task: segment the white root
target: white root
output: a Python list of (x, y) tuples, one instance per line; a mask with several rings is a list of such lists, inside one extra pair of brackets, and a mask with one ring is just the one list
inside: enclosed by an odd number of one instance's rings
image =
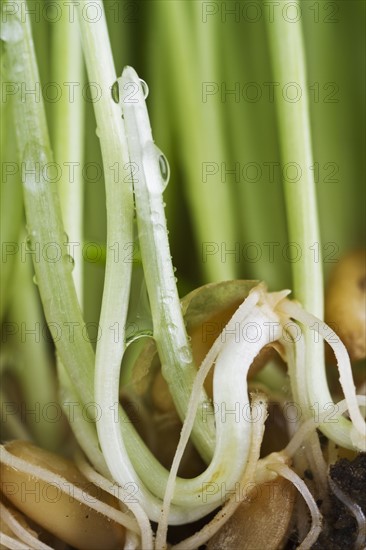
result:
[[(323, 423), (325, 419), (330, 413), (326, 411), (318, 415), (318, 420), (310, 419), (304, 422), (283, 451), (286, 456), (292, 457), (297, 451), (306, 439), (313, 433), (315, 429)], [(338, 418), (348, 410), (348, 404), (346, 398), (336, 404), (336, 413), (334, 414), (334, 418)], [(366, 396), (362, 395), (356, 395), (357, 402), (361, 406), (366, 406)]]
[(313, 315), (307, 312), (297, 304), (288, 300), (284, 300), (280, 307), (282, 312), (287, 314), (304, 325), (310, 327), (318, 332), (322, 337), (333, 349), (337, 362), (342, 389), (347, 402), (347, 406), (351, 420), (353, 424), (353, 429), (351, 433), (351, 439), (356, 447), (362, 450), (366, 450), (366, 425), (358, 405), (356, 395), (356, 389), (354, 384), (351, 365), (348, 353), (343, 343), (328, 326)]
[[(129, 529), (130, 532), (139, 535), (141, 538), (141, 544), (142, 548), (153, 548), (153, 532), (148, 518), (142, 507), (134, 498), (130, 493), (121, 487), (115, 484), (112, 485), (110, 481), (102, 476), (92, 468), (80, 454), (76, 458), (76, 463), (79, 469), (87, 479), (107, 492), (120, 500), (124, 507), (127, 507), (132, 513), (136, 521)], [(133, 537), (129, 537), (132, 542)]]
[(364, 514), (360, 506), (354, 502), (352, 500), (348, 495), (343, 492), (335, 481), (329, 476), (328, 480), (330, 488), (334, 494), (344, 505), (352, 514), (355, 518), (357, 523), (358, 532), (354, 546), (356, 550), (362, 550), (365, 548), (366, 536), (366, 519)]
[(0, 532), (0, 545), (10, 550), (33, 550), (32, 548), (20, 541), (2, 532)]
[(322, 529), (322, 516), (312, 495), (304, 482), (293, 470), (283, 463), (277, 462), (278, 463), (269, 464), (267, 468), (274, 471), (294, 484), (306, 502), (310, 511), (312, 522), (310, 531), (300, 545), (298, 550), (309, 550), (316, 541)]
[[(56, 484), (65, 493), (82, 504), (85, 504), (85, 492), (76, 485), (72, 484), (69, 480), (42, 467), (31, 464), (24, 460), (10, 453), (1, 444), (0, 449), (0, 456), (1, 462), (10, 467), (37, 478), (46, 483), (53, 485)], [(104, 515), (110, 519), (128, 529), (133, 530), (139, 529), (136, 525), (136, 521), (128, 515), (100, 501), (95, 501), (95, 499), (89, 495), (88, 506), (92, 509)]]
[(30, 549), (39, 550), (52, 550), (51, 547), (39, 540), (33, 530), (29, 528), (27, 529), (17, 518), (4, 504), (0, 502), (0, 512), (1, 520), (5, 523), (18, 539), (28, 545)]

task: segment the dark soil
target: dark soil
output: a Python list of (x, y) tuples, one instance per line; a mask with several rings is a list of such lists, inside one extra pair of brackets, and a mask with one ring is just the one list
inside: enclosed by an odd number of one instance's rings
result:
[[(355, 549), (355, 543), (358, 531), (357, 528), (357, 523), (354, 517), (347, 507), (330, 491), (330, 505), (328, 511), (321, 510), (324, 518), (324, 528), (312, 550), (351, 550)], [(342, 492), (348, 496), (352, 501), (360, 506), (366, 516), (366, 453), (360, 453), (352, 462), (347, 459), (341, 459), (335, 464), (330, 467), (329, 476)], [(286, 550), (291, 550), (297, 547), (299, 542), (294, 531), (287, 542)], [(366, 540), (358, 550), (366, 548)]]

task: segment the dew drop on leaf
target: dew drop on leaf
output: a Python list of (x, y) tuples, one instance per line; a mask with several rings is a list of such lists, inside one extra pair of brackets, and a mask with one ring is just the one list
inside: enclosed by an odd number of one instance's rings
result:
[(145, 100), (148, 97), (149, 93), (149, 88), (146, 82), (142, 79), (140, 79), (141, 86), (144, 97)]
[(160, 173), (164, 182), (165, 186), (164, 185), (164, 190), (169, 181), (170, 173), (170, 168), (167, 159), (163, 153), (159, 157), (159, 165)]
[(29, 233), (26, 238), (26, 248), (27, 250), (31, 250), (32, 249), (32, 245), (33, 241), (32, 237)]
[(118, 81), (115, 81), (111, 89), (111, 93), (113, 101), (118, 104), (119, 102), (119, 85)]

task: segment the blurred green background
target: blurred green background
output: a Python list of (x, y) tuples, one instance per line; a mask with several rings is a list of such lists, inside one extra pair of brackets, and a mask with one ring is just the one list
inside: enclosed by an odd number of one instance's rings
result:
[[(264, 279), (272, 290), (291, 285), (289, 250), (282, 187), (283, 168), (280, 156), (273, 90), (276, 85), (271, 73), (265, 25), (266, 17), (302, 18), (306, 50), (315, 175), (325, 271), (347, 250), (361, 245), (364, 239), (365, 203), (364, 181), (365, 49), (364, 17), (366, 4), (362, 1), (338, 2), (302, 2), (300, 14), (291, 9), (291, 1), (271, 8), (263, 2), (209, 2), (104, 0), (117, 75), (125, 65), (132, 65), (149, 86), (150, 93), (147, 101), (156, 142), (169, 159), (172, 179), (165, 193), (173, 259), (176, 266), (181, 294), (207, 281), (235, 277)], [(43, 88), (54, 81), (55, 65), (62, 52), (56, 51), (53, 36), (57, 22), (56, 2), (44, 0), (38, 15), (30, 14)], [(85, 182), (84, 239), (102, 243), (105, 239), (104, 181), (102, 177), (95, 181), (94, 175)], [(85, 161), (102, 164), (98, 139), (96, 135), (92, 101), (86, 101), (87, 89), (84, 81), (85, 133)], [(86, 286), (85, 309), (87, 317), (95, 317), (96, 296), (100, 297), (104, 270), (88, 261), (85, 267)], [(55, 103), (46, 98), (45, 103), (51, 135)], [(296, 186), (296, 172), (287, 172)], [(302, 93), (295, 87), (289, 88), (286, 93)], [(35, 9), (36, 1), (29, 1), (29, 9)], [(88, 306), (93, 301), (93, 312)]]

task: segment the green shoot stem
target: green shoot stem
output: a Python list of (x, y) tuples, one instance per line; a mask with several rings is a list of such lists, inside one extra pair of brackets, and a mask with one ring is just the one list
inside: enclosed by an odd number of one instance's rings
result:
[[(14, 174), (4, 174), (1, 180), (1, 198), (0, 233), (2, 249), (6, 252), (2, 254), (0, 288), (0, 317), (2, 320), (11, 296), (11, 279), (14, 272), (16, 255), (13, 253), (17, 246), (20, 235), (22, 216), (22, 191), (19, 173)], [(15, 130), (11, 122), (12, 110), (11, 102), (8, 98), (2, 97), (0, 111), (0, 154), (3, 165), (15, 163), (17, 159), (17, 153), (15, 143)]]
[[(313, 161), (307, 87), (306, 67), (301, 22), (290, 22), (278, 13), (267, 25), (274, 79), (278, 84), (275, 93), (282, 158), (283, 164), (292, 163), (301, 169), (301, 177), (297, 182), (284, 181), (284, 187), (289, 237), (291, 242), (297, 244), (302, 256), (297, 261), (292, 263), (293, 285), (295, 298), (300, 301), (304, 308), (319, 319), (323, 319), (323, 281), (321, 248), (313, 167)], [(321, 410), (333, 401), (328, 388), (325, 367), (323, 342), (316, 339), (314, 332), (304, 327), (304, 334), (306, 346), (306, 357), (305, 364), (308, 395), (303, 400), (304, 412), (307, 416), (311, 414), (310, 407), (319, 406)], [(345, 445), (344, 437), (339, 436), (341, 430), (334, 424), (321, 425), (323, 433), (335, 441)], [(289, 91), (289, 97), (283, 96), (283, 90), (288, 89), (287, 83), (296, 83), (297, 96), (295, 102)]]
[[(55, 82), (77, 82), (79, 86), (72, 99), (66, 94), (62, 94), (60, 99), (54, 105), (52, 121), (54, 157), (63, 174), (70, 174), (67, 169), (71, 161), (73, 166), (72, 175), (68, 180), (65, 175), (59, 182), (58, 189), (61, 206), (64, 227), (67, 235), (66, 241), (73, 244), (72, 256), (75, 264), (73, 272), (73, 278), (80, 307), (83, 308), (83, 275), (84, 271), (82, 247), (83, 239), (83, 154), (84, 132), (84, 107), (81, 95), (81, 87), (83, 83), (83, 64), (78, 25), (75, 21), (71, 22), (61, 0), (59, 0), (61, 16), (55, 27), (52, 37), (52, 76)], [(85, 423), (84, 419), (73, 418), (73, 432), (86, 453), (94, 441), (94, 453), (88, 452), (88, 456), (99, 456), (96, 452), (98, 448), (96, 434), (94, 426)], [(59, 356), (57, 356), (57, 364), (59, 379), (69, 379)], [(66, 393), (68, 388), (72, 393), (72, 384), (68, 381), (68, 387), (62, 387), (61, 395)], [(68, 402), (63, 400), (64, 406)]]
[[(46, 177), (45, 165), (53, 162), (42, 97), (38, 98), (32, 94), (27, 94), (24, 101), (19, 92), (14, 98), (13, 109), (19, 158), (22, 163), (22, 181), (28, 233), (27, 241), (29, 254), (32, 255), (36, 277), (47, 322), (60, 328), (61, 335), (56, 342), (57, 351), (71, 378), (83, 404), (93, 401), (92, 379), (93, 359), (93, 349), (83, 334), (84, 325), (72, 277), (72, 263), (67, 251), (58, 194), (55, 179)], [(28, 89), (34, 89), (40, 81), (34, 50), (29, 18), (20, 19), (16, 14), (21, 13), (21, 1), (17, 0), (11, 3), (18, 9), (15, 15), (8, 16), (7, 21), (3, 23), (2, 32), (5, 28), (5, 42), (9, 80), (21, 87), (21, 83), (27, 83)], [(70, 323), (73, 323), (73, 338), (69, 338)]]
[[(294, 296), (302, 303), (304, 308), (321, 319), (323, 315), (323, 283), (321, 258), (314, 259), (314, 244), (320, 245), (320, 239), (314, 178), (312, 169), (313, 161), (311, 139), (304, 49), (300, 22), (290, 23), (279, 15), (267, 24), (274, 78), (279, 84), (275, 89), (280, 91), (276, 94), (276, 100), (282, 159), (284, 164), (297, 163), (302, 173), (300, 180), (295, 183), (285, 180), (284, 185), (288, 225), (290, 241), (296, 243), (301, 251), (301, 258), (292, 264)], [(295, 82), (301, 91), (301, 97), (295, 101), (281, 95), (288, 82)]]
[[(54, 29), (52, 36), (52, 77), (55, 82), (62, 83), (78, 83), (72, 99), (69, 94), (63, 93), (57, 102), (53, 103), (53, 145), (54, 157), (60, 168), (63, 175), (59, 182), (58, 188), (64, 226), (70, 242), (74, 244), (73, 249), (73, 257), (75, 264), (73, 272), (73, 277), (80, 305), (83, 306), (83, 256), (82, 252), (83, 236), (83, 166), (84, 118), (84, 107), (81, 92), (84, 83), (82, 53), (77, 22), (70, 22), (67, 10), (63, 9), (63, 2), (58, 0), (61, 16)], [(72, 172), (67, 169), (72, 162)]]
[[(162, 153), (154, 144), (147, 110), (139, 78), (132, 68), (128, 67), (124, 70), (120, 83), (120, 104), (123, 110), (131, 162), (135, 169), (134, 185), (139, 242), (152, 315), (154, 328), (154, 338), (156, 342), (162, 366), (162, 372), (168, 384), (178, 412), (181, 418), (185, 417), (192, 388), (197, 371), (194, 365), (182, 314), (170, 252), (163, 200), (163, 191), (167, 183), (161, 172), (160, 163), (168, 163)], [(211, 457), (214, 444), (214, 421), (204, 423), (201, 416), (197, 414), (194, 437), (198, 448), (207, 461)], [(206, 394), (202, 391), (201, 404), (209, 402)]]
[[(121, 411), (119, 405), (119, 387), (120, 369), (125, 346), (125, 329), (127, 316), (132, 270), (132, 263), (124, 261), (123, 251), (133, 242), (133, 206), (132, 183), (129, 177), (128, 149), (120, 109), (113, 101), (111, 89), (116, 79), (116, 75), (102, 2), (97, 2), (102, 17), (91, 26), (84, 18), (81, 4), (76, 1), (80, 31), (89, 80), (96, 83), (101, 91), (100, 100), (93, 105), (97, 123), (97, 134), (100, 140), (103, 162), (106, 192), (107, 212), (107, 245), (106, 268), (101, 312), (99, 325), (100, 337), (97, 344), (94, 386), (95, 401), (101, 407), (102, 415), (97, 424), (98, 438), (109, 469), (114, 478), (119, 480), (121, 475), (128, 481), (133, 481), (136, 477), (131, 463), (128, 459), (124, 441), (121, 432)], [(116, 243), (118, 247), (117, 256), (114, 252)], [(117, 338), (116, 331), (112, 327), (117, 327)]]
[(78, 443), (90, 462), (96, 470), (106, 477), (110, 477), (109, 471), (98, 441), (97, 432), (94, 423), (85, 421), (83, 405), (80, 401), (72, 382), (61, 362), (57, 360), (57, 373), (60, 384), (59, 395), (60, 400), (63, 405), (65, 413), (69, 419), (75, 437)]

